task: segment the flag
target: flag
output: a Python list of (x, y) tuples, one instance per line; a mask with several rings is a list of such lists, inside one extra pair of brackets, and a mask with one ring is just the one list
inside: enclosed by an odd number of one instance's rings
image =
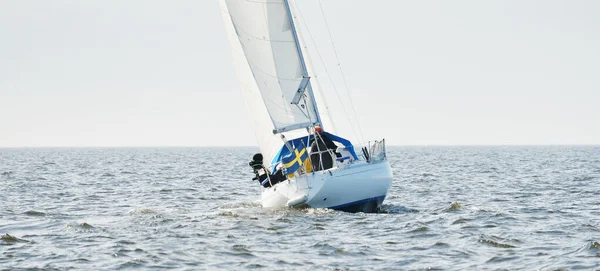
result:
[(308, 154), (306, 148), (301, 141), (295, 149), (290, 153), (282, 157), (281, 161), (285, 169), (287, 174), (292, 173), (298, 170), (308, 158)]

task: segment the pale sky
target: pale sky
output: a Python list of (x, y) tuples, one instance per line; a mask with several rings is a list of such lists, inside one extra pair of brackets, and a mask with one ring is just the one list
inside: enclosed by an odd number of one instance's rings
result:
[[(600, 0), (547, 0), (467, 1), (321, 0), (365, 139), (385, 138), (390, 145), (600, 144)], [(1, 0), (0, 5), (0, 147), (75, 146), (255, 146), (256, 142), (233, 66), (229, 44), (217, 0), (157, 1)], [(302, 14), (308, 25), (313, 25), (316, 43), (329, 44), (328, 35), (321, 28), (323, 20), (317, 0), (303, 0)], [(322, 54), (333, 72), (337, 68), (331, 48), (323, 48)]]

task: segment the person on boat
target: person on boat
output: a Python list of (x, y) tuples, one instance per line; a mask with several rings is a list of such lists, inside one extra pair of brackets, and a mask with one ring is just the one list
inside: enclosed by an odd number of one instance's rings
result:
[(341, 154), (337, 153), (337, 145), (325, 134), (320, 126), (315, 126), (314, 131), (314, 136), (311, 140), (311, 153), (310, 158), (312, 163), (312, 167), (314, 171), (325, 170), (333, 167), (333, 160), (332, 153), (336, 155), (336, 157), (341, 157)]
[(252, 161), (249, 162), (249, 166), (253, 168), (255, 176), (252, 180), (257, 180), (262, 186), (266, 188), (270, 187), (275, 184), (285, 180), (287, 178), (283, 172), (282, 168), (277, 169), (274, 174), (270, 174), (269, 170), (263, 166), (263, 157), (261, 153), (258, 153), (253, 156)]

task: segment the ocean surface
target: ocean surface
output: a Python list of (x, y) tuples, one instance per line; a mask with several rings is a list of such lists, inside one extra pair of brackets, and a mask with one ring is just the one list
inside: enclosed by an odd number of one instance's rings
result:
[(324, 209), (263, 209), (258, 202), (260, 188), (247, 164), (256, 148), (46, 148), (0, 149), (0, 270), (121, 270), (132, 269), (155, 270), (411, 270), (600, 270), (600, 147), (532, 146), (528, 147), (388, 147), (388, 155), (394, 174), (393, 186), (380, 213), (348, 213)]

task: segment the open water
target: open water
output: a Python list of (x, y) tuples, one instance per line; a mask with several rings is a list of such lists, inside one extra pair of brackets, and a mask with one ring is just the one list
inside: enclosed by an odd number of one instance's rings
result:
[(261, 270), (600, 270), (600, 147), (535, 146), (531, 147), (389, 147), (388, 152), (395, 178), (382, 212), (373, 214), (347, 213), (323, 209), (262, 209), (257, 201), (260, 189), (247, 165), (255, 148), (74, 148), (0, 149), (0, 270), (121, 270), (125, 269), (226, 270), (256, 269)]

